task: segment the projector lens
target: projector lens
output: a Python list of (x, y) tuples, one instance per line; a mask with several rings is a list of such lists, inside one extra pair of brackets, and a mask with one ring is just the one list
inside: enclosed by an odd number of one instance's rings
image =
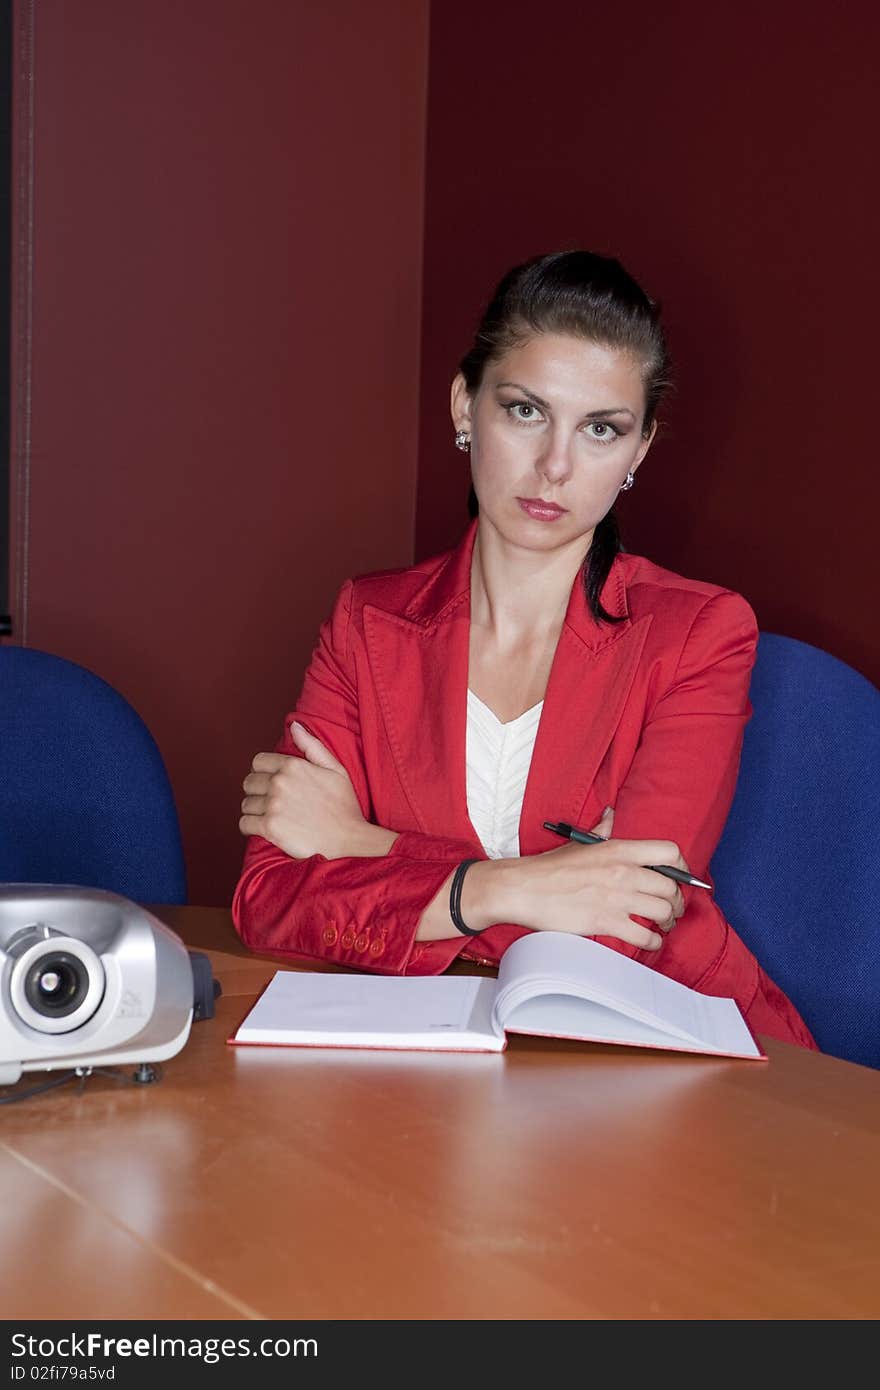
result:
[(89, 986), (89, 973), (83, 962), (68, 952), (47, 953), (32, 964), (25, 977), (24, 990), (26, 1000), (35, 1012), (46, 1018), (65, 1018), (79, 1008), (86, 996)]
[(42, 1034), (68, 1033), (85, 1025), (95, 1016), (104, 998), (106, 979), (103, 964), (95, 952), (86, 942), (57, 933), (50, 937), (43, 937), (26, 947), (14, 963), (9, 980), (9, 1001), (20, 1022)]

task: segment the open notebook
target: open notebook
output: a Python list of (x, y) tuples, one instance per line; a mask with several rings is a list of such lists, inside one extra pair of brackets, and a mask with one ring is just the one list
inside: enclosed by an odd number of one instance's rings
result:
[(588, 938), (537, 931), (515, 941), (503, 955), (497, 979), (471, 976), (401, 977), (278, 970), (229, 1042), (238, 1045), (301, 1046), (482, 1051), (503, 1052), (510, 1032), (755, 1059), (765, 1058), (734, 1000), (703, 995)]

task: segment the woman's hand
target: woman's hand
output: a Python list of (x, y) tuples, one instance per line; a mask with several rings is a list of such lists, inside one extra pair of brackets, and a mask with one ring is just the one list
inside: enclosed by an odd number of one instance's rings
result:
[(245, 793), (239, 827), (244, 835), (259, 834), (292, 857), (301, 860), (317, 853), (331, 860), (351, 854), (379, 852), (365, 847), (371, 842), (370, 833), (379, 830), (365, 821), (347, 770), (315, 736), (295, 721), (291, 725), (291, 736), (296, 747), (304, 754), (303, 758), (276, 753), (260, 752), (253, 758), (252, 768), (242, 784)]
[[(609, 840), (604, 844), (592, 846), (571, 842), (550, 851), (509, 861), (493, 861), (481, 877), (476, 864), (465, 878), (465, 893), (471, 878), (475, 901), (468, 907), (466, 896), (461, 906), (466, 921), (470, 910), (476, 926), (487, 917), (493, 922), (506, 921), (540, 930), (551, 930), (586, 936), (611, 936), (646, 950), (659, 950), (667, 933), (685, 910), (684, 898), (678, 883), (644, 866), (663, 863), (689, 871), (676, 843), (656, 840)], [(610, 837), (614, 811), (607, 810), (592, 833)], [(633, 920), (633, 916), (647, 920), (649, 927)], [(481, 880), (483, 884), (483, 902), (479, 902)]]

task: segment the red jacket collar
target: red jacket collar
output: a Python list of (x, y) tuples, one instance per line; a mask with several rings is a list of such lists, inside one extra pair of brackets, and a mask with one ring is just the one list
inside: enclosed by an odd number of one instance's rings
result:
[[(403, 610), (402, 617), (420, 625), (433, 625), (449, 619), (464, 608), (465, 613), (469, 613), (471, 560), (478, 522), (473, 518), (458, 544), (445, 553)], [(591, 616), (580, 571), (572, 587), (564, 622), (592, 651), (597, 650), (616, 638), (629, 624), (599, 623)], [(624, 562), (619, 555), (614, 561), (601, 591), (601, 604), (613, 616), (628, 617)]]

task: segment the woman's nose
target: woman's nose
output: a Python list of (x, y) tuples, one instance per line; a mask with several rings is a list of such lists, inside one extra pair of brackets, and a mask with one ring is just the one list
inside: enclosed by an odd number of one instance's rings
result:
[(571, 450), (568, 441), (559, 434), (554, 433), (547, 442), (547, 446), (538, 461), (538, 471), (543, 474), (549, 482), (558, 483), (565, 481), (570, 475), (572, 470)]

